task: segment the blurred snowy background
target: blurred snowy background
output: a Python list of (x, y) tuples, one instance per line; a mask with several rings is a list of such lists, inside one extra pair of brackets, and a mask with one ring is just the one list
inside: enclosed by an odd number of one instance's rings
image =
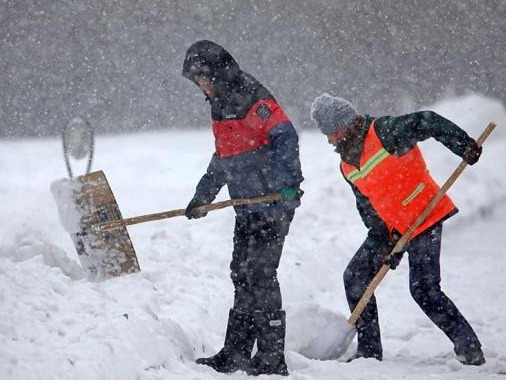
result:
[(215, 40), (230, 51), (242, 67), (271, 89), (299, 128), (309, 125), (308, 110), (312, 99), (324, 91), (345, 97), (370, 113), (403, 113), (446, 97), (471, 92), (483, 94), (505, 102), (506, 74), (506, 2), (502, 0), (470, 1), (409, 0), (405, 1), (381, 0), (338, 1), (332, 0), (268, 0), (250, 1), (218, 0), (198, 1), (152, 0), (148, 1), (128, 0), (48, 0), (24, 1), (2, 0), (0, 4), (0, 136), (54, 135), (74, 117), (79, 116), (89, 121), (98, 132), (168, 129), (176, 127), (201, 127), (207, 125), (208, 111), (201, 105), (203, 98), (192, 84), (180, 76), (185, 49), (196, 40), (204, 38)]

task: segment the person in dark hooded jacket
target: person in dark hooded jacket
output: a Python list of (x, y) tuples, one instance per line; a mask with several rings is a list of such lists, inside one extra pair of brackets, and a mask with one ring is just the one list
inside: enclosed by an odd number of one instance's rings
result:
[[(225, 184), (231, 198), (249, 198), (275, 193), (281, 193), (282, 201), (235, 206), (236, 217), (233, 241), (234, 245), (230, 267), (234, 291), (234, 305), (230, 308), (224, 346), (214, 357), (196, 359), (196, 363), (210, 366), (220, 372), (232, 372), (245, 369), (249, 375), (272, 374), (288, 375), (284, 354), (284, 344), (286, 324), (277, 272), (285, 239), (296, 208), (300, 205), (300, 184), (303, 180), (299, 159), (298, 136), (291, 122), (269, 91), (252, 76), (241, 70), (237, 62), (221, 45), (203, 39), (191, 45), (187, 51), (183, 65), (182, 75), (200, 87), (211, 107), (212, 128), (215, 139), (215, 149), (206, 172), (197, 185), (195, 194), (186, 208), (186, 216), (190, 219), (202, 217), (205, 213), (198, 212), (197, 207), (211, 203)], [(251, 357), (255, 339), (257, 343), (257, 353)]]
[[(432, 137), (471, 165), (478, 161), (482, 150), (467, 133), (449, 120), (432, 111), (422, 111), (400, 116), (383, 116), (375, 118), (367, 115), (360, 115), (354, 106), (347, 100), (324, 93), (314, 100), (311, 109), (311, 117), (341, 157), (340, 169), (343, 176), (350, 185), (356, 198), (356, 206), (368, 232), (366, 239), (358, 249), (345, 270), (343, 275), (347, 300), (352, 311), (383, 264), (388, 264), (392, 270), (398, 265), (403, 253), (390, 254), (401, 235), (405, 234), (439, 191), (439, 187), (429, 174), (418, 143)], [(480, 341), (471, 326), (452, 301), (441, 289), (440, 256), (443, 222), (458, 211), (448, 195), (444, 195), (432, 211), (414, 231), (404, 249), (409, 255), (409, 278), (411, 295), (423, 311), (447, 336), (452, 341), (458, 361), (468, 365), (480, 365), (485, 362)], [(381, 361), (383, 354), (376, 301), (373, 294), (356, 324), (358, 344), (356, 353), (348, 360), (359, 358), (374, 358)]]

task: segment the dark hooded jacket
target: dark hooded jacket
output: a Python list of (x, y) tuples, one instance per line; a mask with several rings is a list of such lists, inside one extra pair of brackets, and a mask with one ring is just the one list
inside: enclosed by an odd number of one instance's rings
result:
[[(236, 61), (223, 47), (210, 41), (203, 40), (195, 43), (188, 49), (183, 65), (182, 75), (196, 84), (196, 76), (203, 76), (213, 84), (216, 92), (214, 99), (209, 99), (217, 149), (211, 159), (206, 172), (197, 185), (195, 196), (203, 205), (212, 202), (222, 187), (226, 184), (231, 198), (249, 198), (279, 192), (285, 188), (298, 188), (303, 180), (299, 158), (298, 136), (291, 122), (285, 117), (277, 124), (275, 108), (284, 114), (270, 92), (251, 75), (242, 71)], [(233, 128), (237, 125), (237, 133), (241, 134), (245, 129), (255, 133), (263, 133), (264, 124), (255, 122), (255, 112), (269, 126), (265, 131), (265, 137), (261, 142), (237, 151), (232, 150), (226, 154), (222, 154), (218, 148), (224, 143), (220, 143), (219, 128)], [(237, 213), (261, 212), (274, 214), (296, 208), (300, 201), (284, 201), (258, 205), (239, 206), (235, 208)]]

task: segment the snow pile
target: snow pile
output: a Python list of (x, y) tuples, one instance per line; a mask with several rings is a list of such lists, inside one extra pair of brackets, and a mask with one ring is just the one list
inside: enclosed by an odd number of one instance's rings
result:
[(81, 231), (80, 223), (82, 214), (77, 205), (75, 195), (80, 192), (81, 186), (80, 182), (76, 180), (64, 178), (53, 182), (50, 186), (50, 189), (55, 201), (62, 227), (69, 233), (75, 233)]
[[(222, 345), (228, 311), (232, 301), (232, 285), (228, 276), (234, 216), (232, 209), (211, 212), (206, 218), (192, 221), (176, 218), (128, 227), (140, 264), (141, 272), (93, 284), (85, 278), (68, 231), (73, 221), (61, 221), (49, 185), (65, 176), (60, 140), (52, 139), (35, 140), (0, 141), (1, 199), (0, 226), (0, 379), (51, 379), (55, 380), (132, 379), (220, 379), (226, 376), (194, 363), (195, 357), (214, 354)], [(487, 142), (480, 163), (467, 169), (449, 193), (462, 212), (446, 223), (443, 242), (442, 265), (443, 289), (455, 302), (474, 327), (482, 341), (487, 363), (480, 367), (464, 367), (455, 358), (450, 341), (424, 316), (409, 296), (406, 260), (381, 283), (376, 293), (383, 335), (384, 361), (362, 360), (346, 363), (346, 355), (337, 360), (322, 362), (307, 359), (296, 352), (316, 333), (337, 319), (349, 316), (341, 278), (345, 266), (366, 234), (354, 206), (353, 194), (338, 172), (338, 158), (318, 131), (302, 131), (301, 148), (305, 194), (288, 236), (279, 272), (287, 318), (287, 362), (292, 379), (369, 379), (378, 375), (390, 379), (484, 379), (506, 374), (506, 330), (504, 326), (506, 277), (503, 272), (506, 262), (504, 225), (506, 212), (505, 139), (506, 111), (495, 101), (475, 95), (447, 101), (429, 107), (451, 118), (476, 137), (490, 120), (500, 125)], [(192, 196), (196, 184), (205, 169), (213, 149), (210, 131), (174, 131), (97, 138), (94, 170), (104, 170), (124, 217), (183, 208)], [(444, 181), (461, 161), (439, 145), (428, 142), (422, 145), (434, 176)], [(245, 373), (235, 373), (225, 378), (247, 378)], [(219, 200), (228, 198), (224, 189)]]

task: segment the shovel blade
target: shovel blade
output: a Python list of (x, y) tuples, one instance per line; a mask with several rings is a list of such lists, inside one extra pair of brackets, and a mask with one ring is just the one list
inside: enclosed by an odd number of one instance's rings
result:
[(97, 171), (69, 180), (58, 181), (52, 184), (51, 190), (58, 206), (61, 221), (66, 231), (69, 232), (84, 270), (86, 271), (88, 279), (97, 282), (125, 274), (138, 272), (140, 269), (136, 254), (127, 230), (123, 227), (112, 231), (99, 231), (92, 228), (94, 224), (122, 218), (118, 205), (103, 171)]
[(321, 331), (304, 347), (299, 351), (302, 355), (310, 359), (323, 360), (330, 360), (337, 359), (345, 353), (350, 345), (355, 335), (356, 331), (355, 326), (351, 325), (345, 320), (338, 320)]

